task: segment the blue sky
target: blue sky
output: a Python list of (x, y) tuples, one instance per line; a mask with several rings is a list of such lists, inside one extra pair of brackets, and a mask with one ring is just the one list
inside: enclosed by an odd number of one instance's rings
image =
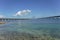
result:
[[(7, 17), (11, 17), (22, 18), (31, 18), (35, 16), (36, 17), (46, 17), (51, 16), (60, 15), (60, 0), (0, 0), (0, 15)], [(15, 14), (19, 11), (26, 10), (28, 10), (27, 9), (32, 11), (28, 14), (23, 16), (12, 16)]]

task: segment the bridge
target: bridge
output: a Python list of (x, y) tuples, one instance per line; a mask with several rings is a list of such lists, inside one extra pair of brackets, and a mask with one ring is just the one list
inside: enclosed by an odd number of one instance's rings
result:
[[(0, 21), (13, 21), (24, 20), (29, 20), (34, 18), (32, 18), (0, 18)], [(53, 19), (59, 18), (60, 20), (60, 16), (49, 16), (51, 17), (47, 17), (39, 18), (35, 18), (36, 19), (46, 19), (55, 18)]]
[(0, 21), (13, 21), (24, 20), (30, 20), (27, 18), (0, 18)]

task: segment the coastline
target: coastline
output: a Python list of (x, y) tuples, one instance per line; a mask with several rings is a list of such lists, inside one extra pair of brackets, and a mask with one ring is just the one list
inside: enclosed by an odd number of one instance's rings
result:
[(5, 24), (5, 22), (0, 22), (0, 24)]

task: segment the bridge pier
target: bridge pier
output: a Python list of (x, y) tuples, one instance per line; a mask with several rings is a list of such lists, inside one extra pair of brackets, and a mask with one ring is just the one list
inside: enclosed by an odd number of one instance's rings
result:
[(3, 18), (2, 21), (4, 21)]

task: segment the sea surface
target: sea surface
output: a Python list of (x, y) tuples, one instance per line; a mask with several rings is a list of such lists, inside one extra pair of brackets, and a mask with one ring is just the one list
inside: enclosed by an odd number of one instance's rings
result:
[(60, 40), (60, 19), (32, 19), (30, 20), (22, 20), (12, 21), (14, 20), (10, 21), (9, 21), (5, 24), (0, 24), (0, 40)]

